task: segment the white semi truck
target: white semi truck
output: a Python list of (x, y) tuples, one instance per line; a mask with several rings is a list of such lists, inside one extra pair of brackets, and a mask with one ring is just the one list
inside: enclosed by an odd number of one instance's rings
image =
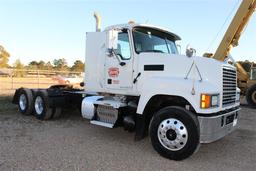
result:
[(233, 131), (237, 127), (239, 106), (239, 95), (240, 91), (237, 87), (236, 78), (236, 68), (230, 64), (203, 57), (192, 56), (193, 49), (187, 49), (187, 55), (179, 55), (175, 41), (181, 40), (179, 36), (161, 27), (131, 22), (127, 24), (110, 26), (101, 32), (98, 16), (97, 32), (87, 32), (86, 37), (86, 62), (84, 90), (80, 90), (67, 86), (53, 86), (47, 89), (31, 89), (21, 88), (16, 91), (12, 102), (18, 104), (20, 112), (27, 115), (34, 114), (38, 119), (45, 120), (60, 116), (62, 107), (78, 106), (83, 117), (89, 120), (91, 124), (112, 128), (122, 126), (129, 131), (135, 131), (135, 139), (139, 140), (149, 134), (154, 149), (162, 156), (174, 160), (182, 160), (193, 154), (198, 148), (200, 143), (208, 143), (218, 140)]

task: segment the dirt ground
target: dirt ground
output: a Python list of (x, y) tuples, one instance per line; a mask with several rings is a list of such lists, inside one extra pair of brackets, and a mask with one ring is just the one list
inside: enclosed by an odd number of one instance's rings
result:
[(32, 116), (23, 116), (17, 111), (17, 107), (11, 104), (11, 96), (2, 95), (0, 98), (0, 171), (11, 170), (73, 170), (77, 171), (86, 170), (154, 170), (247, 170), (255, 170), (256, 166), (256, 110), (243, 105), (240, 114), (239, 128), (234, 132), (222, 139), (214, 143), (201, 145), (199, 151), (191, 157), (185, 160), (178, 162), (166, 159), (158, 155), (153, 149), (148, 138), (138, 142), (134, 142), (134, 134), (126, 132), (122, 128), (110, 129), (92, 125), (81, 117), (77, 111), (69, 110), (64, 112), (63, 116), (59, 120), (45, 121), (40, 121)]

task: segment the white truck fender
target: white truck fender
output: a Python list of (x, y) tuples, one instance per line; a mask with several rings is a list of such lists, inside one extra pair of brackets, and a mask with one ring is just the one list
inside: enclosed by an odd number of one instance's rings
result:
[[(212, 109), (208, 111), (207, 109), (200, 109), (200, 103), (201, 93), (215, 94), (219, 94), (223, 91), (217, 87), (206, 80), (204, 81), (195, 80), (191, 79), (187, 79), (175, 77), (151, 77), (147, 82), (151, 84), (144, 84), (141, 88), (141, 94), (137, 110), (137, 114), (143, 114), (143, 112), (147, 104), (153, 96), (158, 95), (165, 95), (176, 96), (181, 97), (188, 101), (193, 108), (194, 108), (197, 113), (212, 113), (213, 111)], [(219, 108), (215, 108), (216, 112), (217, 112)], [(195, 94), (192, 93), (193, 90)], [(204, 90), (203, 92), (201, 91)]]

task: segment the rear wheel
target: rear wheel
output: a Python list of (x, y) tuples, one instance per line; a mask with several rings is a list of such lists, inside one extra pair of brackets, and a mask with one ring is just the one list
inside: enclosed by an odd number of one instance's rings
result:
[(31, 90), (30, 89), (22, 88), (21, 90), (20, 88), (18, 99), (18, 107), (20, 112), (25, 115), (31, 115), (33, 112), (33, 95)]
[(187, 158), (193, 154), (197, 150), (199, 146), (199, 126), (198, 121), (194, 114), (180, 107), (167, 107), (162, 109), (154, 115), (151, 121), (150, 126), (150, 132), (151, 142), (155, 150), (162, 156), (168, 158), (172, 160), (181, 160)]
[(246, 95), (246, 99), (249, 105), (256, 107), (256, 85), (253, 85), (247, 90)]
[(41, 90), (37, 92), (35, 96), (34, 105), (34, 109), (36, 118), (42, 120), (47, 120), (51, 118), (53, 114), (53, 110), (49, 105), (49, 103), (48, 94), (46, 90)]

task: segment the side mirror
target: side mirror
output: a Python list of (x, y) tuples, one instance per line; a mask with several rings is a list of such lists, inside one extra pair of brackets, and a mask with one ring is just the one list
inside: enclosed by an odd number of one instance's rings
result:
[(118, 30), (111, 29), (113, 30), (108, 31), (107, 40), (108, 41), (107, 44), (107, 48), (110, 49), (117, 49), (118, 39)]
[(187, 57), (191, 57), (195, 54), (193, 53), (196, 53), (196, 50), (193, 48), (189, 46), (191, 45), (187, 45), (186, 50), (186, 55)]
[(106, 54), (108, 57), (112, 57), (114, 54), (114, 49), (112, 47), (111, 49), (109, 48), (106, 49)]

